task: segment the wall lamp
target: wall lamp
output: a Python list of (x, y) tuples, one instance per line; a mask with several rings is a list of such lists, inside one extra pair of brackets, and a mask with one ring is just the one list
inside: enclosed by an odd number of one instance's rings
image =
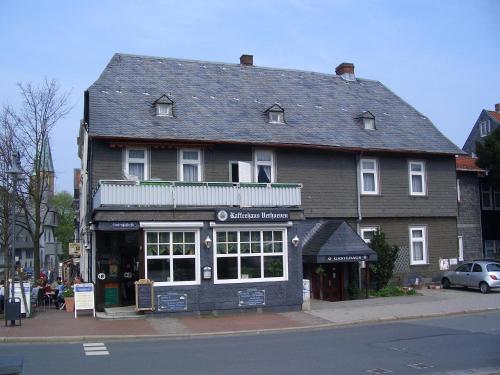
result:
[(296, 234), (295, 237), (291, 240), (292, 244), (296, 247), (299, 245), (300, 241), (300, 240)]
[(208, 248), (210, 248), (212, 243), (212, 240), (208, 234), (204, 241), (205, 246)]

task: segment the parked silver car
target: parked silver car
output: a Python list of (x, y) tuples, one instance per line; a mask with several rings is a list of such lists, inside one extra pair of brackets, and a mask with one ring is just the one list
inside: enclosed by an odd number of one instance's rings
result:
[(500, 288), (500, 262), (497, 262), (489, 260), (475, 260), (475, 261), (462, 264), (453, 271), (449, 271), (444, 274), (442, 278), (442, 284), (443, 288), (447, 289), (451, 286), (478, 287), (482, 293), (488, 293), (491, 288)]

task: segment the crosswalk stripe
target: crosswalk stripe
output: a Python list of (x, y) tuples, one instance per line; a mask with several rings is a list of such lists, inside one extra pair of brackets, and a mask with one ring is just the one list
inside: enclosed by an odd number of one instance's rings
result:
[(87, 357), (88, 356), (99, 355), (109, 355), (109, 352), (107, 351), (96, 351), (92, 352), (86, 352)]
[(105, 355), (109, 355), (109, 352), (106, 347), (104, 343), (86, 343), (82, 345), (86, 356)]

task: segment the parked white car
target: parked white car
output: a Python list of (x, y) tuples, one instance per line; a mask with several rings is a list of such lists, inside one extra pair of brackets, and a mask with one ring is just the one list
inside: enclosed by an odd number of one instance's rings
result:
[(491, 288), (500, 288), (500, 262), (497, 262), (489, 260), (478, 260), (466, 263), (461, 265), (453, 271), (449, 271), (444, 274), (442, 278), (442, 285), (445, 290), (452, 286), (473, 287), (480, 289), (481, 293), (488, 293)]

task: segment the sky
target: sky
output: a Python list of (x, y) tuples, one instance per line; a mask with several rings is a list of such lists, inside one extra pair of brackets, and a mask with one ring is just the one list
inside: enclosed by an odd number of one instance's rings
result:
[(254, 65), (332, 73), (340, 62), (353, 62), (357, 76), (380, 81), (430, 119), (454, 143), (462, 147), (482, 109), (494, 110), (494, 104), (500, 102), (500, 0), (386, 0), (276, 1), (270, 0), (238, 1), (96, 0), (46, 0), (0, 0), (0, 105), (20, 105), (17, 82), (41, 83), (45, 78), (58, 80), (62, 92), (71, 92), (72, 111), (58, 123), (51, 136), (52, 155), (56, 172), (56, 190), (73, 191), (73, 168), (79, 168), (76, 139), (83, 110), (83, 93), (99, 76), (114, 53), (123, 53), (237, 63), (241, 54), (254, 54)]

